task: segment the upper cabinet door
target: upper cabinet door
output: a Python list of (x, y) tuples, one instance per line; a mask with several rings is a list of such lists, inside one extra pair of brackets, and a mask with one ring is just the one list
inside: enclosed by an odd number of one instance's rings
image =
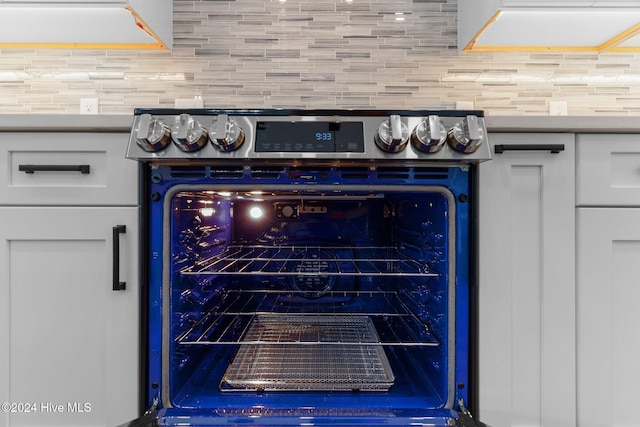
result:
[(493, 154), (493, 159), (479, 166), (479, 363), (479, 419), (494, 427), (529, 425), (575, 427), (575, 257), (574, 151), (575, 139), (573, 134), (497, 134), (491, 134), (491, 143), (507, 150), (500, 154)]
[(137, 162), (125, 159), (128, 134), (120, 133), (88, 133), (10, 132), (0, 134), (0, 164), (5, 164), (6, 168), (0, 168), (0, 205), (137, 205)]
[(577, 136), (577, 206), (640, 206), (640, 134), (583, 134)]

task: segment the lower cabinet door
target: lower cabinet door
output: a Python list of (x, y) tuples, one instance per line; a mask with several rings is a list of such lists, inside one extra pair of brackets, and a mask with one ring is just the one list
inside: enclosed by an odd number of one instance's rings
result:
[[(493, 153), (493, 159), (479, 166), (479, 269), (478, 370), (479, 392), (477, 406), (479, 419), (492, 427), (530, 426), (567, 427), (575, 426), (575, 267), (574, 136), (570, 134), (497, 134), (491, 136), (491, 144), (504, 146), (504, 153)], [(548, 147), (561, 147), (556, 153)]]
[(4, 343), (0, 348), (0, 425), (13, 427), (26, 426), (114, 426), (137, 416), (138, 368), (138, 320), (139, 300), (136, 263), (138, 251), (137, 208), (112, 208), (2, 207), (0, 211), (0, 340)]
[(640, 208), (578, 208), (577, 215), (577, 401), (578, 426), (583, 427), (619, 427), (640, 425), (637, 410), (639, 398), (640, 365)]

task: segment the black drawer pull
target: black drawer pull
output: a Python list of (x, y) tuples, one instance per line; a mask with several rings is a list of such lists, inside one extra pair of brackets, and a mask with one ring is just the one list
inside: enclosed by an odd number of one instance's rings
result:
[(117, 291), (126, 290), (126, 282), (121, 282), (119, 277), (120, 263), (120, 247), (119, 236), (126, 233), (126, 225), (117, 225), (113, 227), (112, 235), (113, 243), (113, 277), (112, 290)]
[(499, 145), (495, 145), (495, 153), (498, 154), (504, 153), (506, 151), (549, 151), (554, 154), (558, 153), (565, 150), (564, 144), (501, 144)]
[(32, 174), (36, 172), (79, 172), (83, 174), (90, 174), (90, 165), (19, 165), (18, 168), (20, 172), (24, 172), (28, 174)]

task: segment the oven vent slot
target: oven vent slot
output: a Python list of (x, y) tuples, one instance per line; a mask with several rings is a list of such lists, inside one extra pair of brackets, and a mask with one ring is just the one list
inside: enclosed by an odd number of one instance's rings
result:
[(284, 167), (272, 166), (257, 166), (250, 168), (251, 172), (251, 178), (258, 179), (276, 179), (280, 177), (284, 172)]
[(248, 416), (261, 417), (271, 416), (276, 417), (329, 417), (348, 417), (352, 418), (361, 417), (391, 417), (396, 415), (391, 409), (377, 408), (337, 408), (333, 407), (329, 408), (324, 408), (312, 406), (311, 407), (289, 408), (268, 408), (261, 406), (246, 408), (238, 408), (228, 407), (212, 409), (212, 412), (217, 415), (227, 417), (244, 417)]
[(411, 169), (407, 167), (378, 167), (377, 170), (377, 179), (409, 179), (410, 177)]
[(333, 168), (329, 166), (316, 166), (310, 165), (312, 166), (303, 166), (305, 167), (293, 166), (289, 167), (288, 170), (293, 173), (300, 172), (308, 173), (319, 172), (330, 172)]
[(408, 179), (412, 178), (416, 180), (447, 180), (449, 177), (449, 172), (450, 168), (446, 167), (418, 167), (414, 168), (408, 167), (379, 167), (373, 170), (368, 167), (355, 167), (338, 167), (337, 170), (340, 174), (341, 178), (346, 179), (367, 179), (371, 178), (378, 179)]
[(206, 178), (207, 174), (206, 167), (202, 166), (172, 166), (170, 169), (170, 176), (173, 178)]
[(440, 167), (424, 168), (419, 167), (414, 169), (414, 179), (419, 180), (430, 179), (443, 180), (447, 180), (449, 177), (449, 168), (444, 167)]
[(365, 179), (369, 178), (369, 175), (371, 171), (369, 167), (338, 167), (337, 169), (343, 179)]
[(217, 167), (211, 169), (211, 177), (215, 179), (216, 178), (242, 178), (244, 175), (244, 171), (243, 167), (235, 167), (221, 168)]

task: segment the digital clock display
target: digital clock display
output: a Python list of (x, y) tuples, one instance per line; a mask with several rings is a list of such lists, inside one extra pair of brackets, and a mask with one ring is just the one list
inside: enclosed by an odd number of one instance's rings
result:
[(333, 133), (331, 132), (316, 132), (315, 136), (315, 140), (318, 141), (333, 141)]
[(262, 121), (257, 123), (255, 152), (364, 152), (364, 145), (363, 126), (361, 122), (272, 122)]

